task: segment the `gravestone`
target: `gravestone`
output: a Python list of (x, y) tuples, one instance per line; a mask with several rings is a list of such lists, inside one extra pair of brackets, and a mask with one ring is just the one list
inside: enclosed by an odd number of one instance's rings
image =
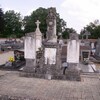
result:
[(68, 42), (67, 49), (67, 62), (70, 63), (79, 63), (79, 49), (80, 43), (79, 45), (78, 35), (75, 33), (70, 33), (70, 38)]
[(26, 66), (24, 67), (24, 71), (27, 72), (35, 72), (36, 60), (36, 42), (34, 33), (33, 32), (31, 33), (27, 33), (25, 38), (24, 49), (25, 50), (24, 53), (25, 51), (24, 55), (25, 53), (24, 57), (26, 60)]
[(79, 52), (80, 46), (79, 39), (78, 38), (78, 34), (76, 33), (70, 33), (70, 39), (68, 40), (67, 51), (67, 56), (68, 70), (66, 72), (67, 78), (70, 80), (80, 80), (80, 72), (78, 67), (80, 66), (78, 66), (79, 60), (79, 56), (80, 50)]
[(51, 8), (48, 9), (48, 14), (47, 19), (46, 23), (47, 21), (47, 38), (43, 45), (44, 45), (44, 56), (45, 66), (47, 67), (46, 76), (44, 76), (48, 79), (50, 79), (50, 75), (51, 77), (51, 79), (53, 75), (58, 73), (57, 70), (57, 68), (58, 70), (60, 65), (59, 62), (60, 62), (59, 59), (59, 52), (58, 54), (59, 50), (59, 44), (57, 43), (56, 28), (56, 9), (51, 7)]

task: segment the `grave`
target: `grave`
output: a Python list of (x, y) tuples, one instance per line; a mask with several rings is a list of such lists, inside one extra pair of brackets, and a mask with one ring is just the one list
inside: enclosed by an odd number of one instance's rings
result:
[(60, 71), (61, 64), (60, 57), (59, 44), (57, 43), (56, 28), (56, 9), (54, 8), (49, 8), (49, 10), (47, 18), (47, 37), (46, 42), (43, 43), (44, 47), (44, 60), (45, 58), (44, 62), (45, 60), (45, 65), (47, 68), (46, 75), (44, 76), (48, 79), (56, 77), (55, 76), (56, 74), (56, 76), (60, 74), (61, 74)]
[(67, 55), (68, 69), (66, 72), (67, 79), (72, 80), (78, 80), (76, 81), (80, 80), (79, 81), (81, 80), (80, 74), (80, 70), (78, 65), (79, 63), (79, 56), (80, 50), (79, 52), (80, 48), (80, 43), (78, 38), (78, 34), (76, 33), (71, 33), (70, 35), (70, 39), (68, 40), (67, 51)]
[(35, 70), (36, 56), (36, 42), (34, 33), (33, 32), (31, 33), (27, 33), (25, 38), (25, 42), (24, 46), (25, 44), (24, 48), (25, 52), (24, 50), (25, 54), (24, 57), (26, 60), (26, 66), (24, 67), (24, 71), (27, 72), (34, 72)]
[(88, 46), (80, 46), (81, 52), (80, 51), (81, 55), (81, 62), (84, 62), (87, 58), (89, 61), (91, 50), (92, 49)]
[(46, 22), (47, 22), (47, 35), (45, 40), (43, 42), (42, 39), (42, 33), (40, 31), (39, 26), (40, 22), (38, 20), (36, 23), (37, 27), (35, 32), (27, 33), (25, 37), (25, 52), (26, 66), (25, 66), (23, 71), (24, 75), (25, 76), (30, 75), (28, 76), (40, 77), (50, 79), (61, 74), (61, 63), (60, 56), (61, 54), (59, 50), (59, 43), (57, 43), (56, 28), (56, 9), (51, 7), (51, 8), (48, 9), (48, 14)]
[(51, 8), (48, 9), (48, 14), (46, 22), (47, 22), (47, 26), (46, 39), (45, 38), (42, 42), (42, 33), (40, 31), (39, 26), (40, 22), (38, 20), (36, 23), (37, 27), (35, 32), (27, 33), (25, 37), (25, 54), (26, 64), (22, 71), (20, 75), (22, 76), (33, 77), (43, 78), (50, 79), (62, 79), (67, 80), (65, 79), (74, 80), (80, 80), (80, 72), (78, 68), (79, 58), (79, 44), (78, 35), (76, 33), (72, 33), (68, 42), (67, 51), (68, 51), (66, 56), (67, 58), (66, 62), (68, 62), (69, 68), (65, 70), (66, 69), (62, 69), (61, 50), (61, 43), (59, 43), (57, 42), (56, 21), (56, 9), (51, 7)]

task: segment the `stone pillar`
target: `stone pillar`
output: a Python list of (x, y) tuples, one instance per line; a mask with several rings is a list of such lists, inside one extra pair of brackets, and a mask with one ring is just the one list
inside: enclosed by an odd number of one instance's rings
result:
[(67, 79), (72, 80), (76, 80), (77, 81), (81, 80), (80, 76), (79, 65), (78, 67), (79, 63), (78, 65), (79, 61), (79, 54), (80, 52), (79, 51), (80, 47), (79, 49), (80, 46), (78, 38), (78, 35), (75, 33), (71, 33), (70, 36), (70, 40), (68, 41), (67, 50), (67, 55), (68, 69), (66, 72)]
[(36, 58), (36, 48), (35, 44), (36, 46), (35, 38), (31, 36), (26, 36), (24, 45), (25, 55), (24, 56), (26, 60), (26, 64), (24, 68), (24, 71), (27, 72), (35, 72), (35, 68)]
[(57, 42), (56, 29), (56, 9), (51, 7), (51, 9), (50, 7), (48, 11), (47, 22), (47, 40), (50, 42)]

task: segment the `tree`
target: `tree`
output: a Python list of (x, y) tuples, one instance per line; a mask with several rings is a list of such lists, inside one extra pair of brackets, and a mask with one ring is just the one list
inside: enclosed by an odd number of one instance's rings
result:
[[(48, 13), (48, 9), (46, 9), (41, 7), (39, 8), (32, 12), (33, 13), (29, 16), (25, 16), (23, 21), (23, 25), (25, 29), (24, 28), (24, 33), (26, 33), (30, 32), (35, 31), (36, 27), (35, 21), (36, 22), (38, 20), (41, 22), (40, 27), (41, 32), (45, 34), (43, 35), (46, 36), (47, 27), (46, 20)], [(60, 17), (58, 13), (56, 14), (57, 18), (57, 34), (58, 32), (62, 32), (62, 31), (66, 26), (66, 22), (62, 19)]]
[(0, 36), (1, 36), (4, 30), (4, 14), (2, 8), (0, 8)]
[(41, 22), (40, 27), (40, 29), (42, 33), (46, 33), (46, 26), (47, 28), (46, 21), (47, 13), (47, 9), (43, 8), (40, 8), (36, 10), (32, 12), (33, 13), (29, 16), (25, 16), (23, 21), (24, 29), (25, 27), (24, 32), (25, 33), (26, 33), (30, 32), (35, 31), (36, 27), (35, 21), (36, 22), (38, 20)]
[(69, 34), (74, 32), (75, 33), (76, 33), (75, 29), (71, 28), (66, 28), (64, 32), (62, 33), (62, 37), (65, 39), (69, 38)]
[(13, 36), (13, 35), (17, 37), (21, 37), (23, 35), (22, 32), (22, 28), (21, 30), (22, 26), (22, 21), (20, 13), (15, 12), (12, 10), (8, 10), (10, 11), (6, 11), (4, 15), (5, 26), (4, 31), (3, 37), (9, 37)]
[(86, 31), (90, 32), (91, 35), (88, 37), (94, 39), (100, 38), (100, 27), (99, 20), (95, 20), (94, 22), (90, 22), (89, 25), (88, 25), (85, 27), (84, 28), (81, 32), (80, 36), (82, 36)]

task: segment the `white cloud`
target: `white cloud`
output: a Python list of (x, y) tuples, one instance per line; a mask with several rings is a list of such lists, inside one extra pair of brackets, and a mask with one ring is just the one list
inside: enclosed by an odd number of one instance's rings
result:
[(5, 12), (11, 10), (13, 10), (18, 13), (21, 12), (19, 10), (8, 8), (10, 7), (7, 7), (3, 9), (4, 11)]
[[(79, 31), (81, 28), (88, 24), (92, 21), (92, 22), (96, 19), (100, 19), (100, 13), (99, 15), (100, 5), (100, 0), (64, 0), (64, 1), (61, 5), (63, 14), (61, 15), (65, 17), (66, 21), (70, 20), (71, 22), (69, 23), (72, 23), (68, 26), (75, 28)], [(73, 20), (74, 22), (74, 23), (72, 22)]]

